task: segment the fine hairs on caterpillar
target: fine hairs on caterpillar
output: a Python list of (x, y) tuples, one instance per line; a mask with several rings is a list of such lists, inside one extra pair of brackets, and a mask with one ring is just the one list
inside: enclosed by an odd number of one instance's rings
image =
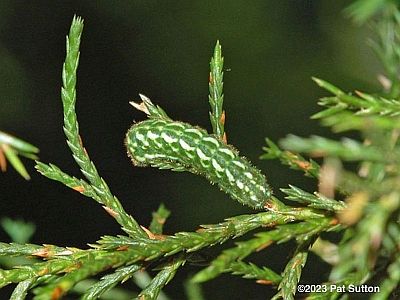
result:
[(222, 190), (241, 203), (257, 209), (270, 206), (269, 201), (272, 195), (271, 189), (267, 183), (265, 177), (257, 168), (253, 167), (247, 159), (239, 156), (238, 152), (231, 146), (227, 145), (215, 136), (207, 133), (204, 129), (182, 122), (171, 120), (161, 108), (155, 105), (147, 98), (142, 95), (143, 104), (130, 103), (137, 108), (147, 113), (150, 119), (134, 124), (128, 131), (126, 135), (126, 145), (128, 152), (135, 166), (149, 166), (178, 171), (188, 171), (205, 177), (212, 183), (216, 183)]

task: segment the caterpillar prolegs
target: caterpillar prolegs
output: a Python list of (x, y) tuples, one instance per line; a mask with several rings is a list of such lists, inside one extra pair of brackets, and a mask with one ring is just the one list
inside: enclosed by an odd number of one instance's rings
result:
[[(151, 166), (166, 169), (172, 169), (178, 171), (187, 171), (204, 176), (213, 183), (217, 184), (226, 193), (243, 204), (259, 209), (268, 206), (272, 192), (265, 178), (257, 168), (253, 167), (247, 159), (239, 156), (238, 152), (232, 147), (224, 143), (212, 135), (208, 134), (205, 130), (186, 123), (171, 120), (166, 116), (159, 119), (159, 116), (134, 124), (128, 131), (126, 137), (126, 143), (128, 154), (136, 166)], [(147, 112), (151, 118), (151, 113)]]

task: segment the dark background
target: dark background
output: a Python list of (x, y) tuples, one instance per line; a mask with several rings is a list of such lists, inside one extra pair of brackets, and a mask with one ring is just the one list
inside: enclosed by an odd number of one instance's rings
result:
[[(208, 118), (208, 74), (210, 58), (217, 38), (222, 44), (226, 70), (224, 80), (226, 127), (229, 142), (234, 145), (257, 166), (261, 168), (276, 191), (290, 183), (314, 190), (314, 182), (276, 162), (259, 160), (266, 135), (276, 141), (290, 133), (301, 135), (325, 134), (329, 131), (308, 118), (318, 110), (317, 99), (326, 94), (311, 81), (311, 76), (323, 78), (347, 90), (359, 89), (374, 92), (377, 63), (366, 43), (367, 30), (353, 25), (343, 14), (343, 9), (350, 1), (226, 1), (14, 1), (0, 0), (0, 129), (27, 140), (40, 148), (40, 160), (55, 164), (68, 173), (81, 177), (66, 145), (62, 129), (62, 106), (60, 98), (61, 69), (65, 54), (65, 38), (74, 14), (82, 16), (85, 20), (78, 77), (77, 112), (84, 144), (100, 172), (128, 211), (142, 224), (148, 225), (152, 213), (162, 201), (173, 212), (165, 227), (167, 233), (195, 230), (200, 224), (215, 223), (227, 217), (250, 212), (202, 178), (189, 174), (133, 167), (127, 157), (123, 142), (125, 133), (134, 120), (143, 120), (145, 116), (128, 105), (128, 101), (138, 100), (138, 93), (143, 93), (165, 109), (172, 118), (211, 129)], [(25, 161), (33, 180), (26, 182), (12, 170), (0, 175), (0, 215), (15, 218), (22, 218), (35, 223), (38, 229), (31, 242), (82, 247), (97, 240), (103, 234), (121, 234), (117, 224), (94, 201), (45, 178), (34, 171), (34, 162)], [(203, 286), (208, 299), (264, 299), (273, 293), (271, 289), (237, 277), (224, 276)], [(291, 243), (289, 249), (281, 245), (252, 259), (259, 264), (271, 266), (278, 272), (282, 270), (293, 248)], [(328, 268), (312, 256), (305, 269), (304, 283), (317, 283), (325, 278)], [(199, 269), (187, 265), (165, 290), (175, 299), (182, 299), (182, 280)], [(1, 241), (8, 241), (8, 237), (1, 231)], [(210, 249), (211, 255), (219, 252)]]

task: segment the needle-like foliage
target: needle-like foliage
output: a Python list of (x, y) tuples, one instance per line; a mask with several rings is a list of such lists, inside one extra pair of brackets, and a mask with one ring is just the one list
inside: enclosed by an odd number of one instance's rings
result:
[(25, 141), (24, 141), (4, 132), (0, 131), (0, 170), (5, 172), (7, 168), (7, 159), (11, 165), (24, 179), (29, 180), (30, 177), (25, 167), (19, 158), (18, 155), (26, 157), (30, 159), (38, 159), (37, 154), (39, 151), (39, 149)]
[(222, 48), (218, 40), (215, 47), (213, 56), (210, 63), (209, 86), (209, 101), (211, 109), (210, 114), (210, 119), (214, 134), (226, 142), (226, 136), (224, 128), (225, 122), (225, 112), (223, 109), (223, 101), (224, 97), (223, 92), (223, 65)]
[[(104, 236), (84, 249), (27, 243), (27, 235), (10, 234), (15, 240), (10, 243), (0, 243), (0, 288), (12, 284), (16, 285), (9, 299), (24, 299), (33, 293), (35, 299), (59, 299), (70, 293), (80, 293), (81, 299), (88, 300), (111, 295), (109, 299), (131, 299), (132, 293), (120, 293), (115, 287), (127, 281), (135, 283), (141, 291), (136, 295), (137, 299), (169, 299), (162, 290), (186, 264), (206, 265), (184, 284), (189, 299), (202, 300), (201, 284), (224, 274), (238, 275), (268, 288), (275, 287), (273, 299), (294, 299), (298, 296), (309, 299), (350, 299), (352, 286), (373, 288), (369, 295), (374, 299), (396, 299), (400, 291), (400, 257), (398, 253), (400, 245), (400, 148), (399, 144), (400, 112), (400, 86), (399, 82), (400, 56), (400, 13), (390, 1), (355, 1), (349, 11), (357, 21), (362, 22), (374, 15), (379, 17), (374, 24), (378, 37), (373, 46), (387, 73), (380, 76), (383, 88), (381, 93), (347, 92), (321, 79), (314, 78), (314, 82), (331, 94), (318, 102), (324, 109), (312, 117), (336, 132), (357, 131), (360, 138), (342, 136), (340, 140), (316, 136), (305, 138), (290, 135), (277, 144), (267, 138), (262, 159), (279, 159), (283, 165), (302, 172), (314, 182), (318, 190), (308, 191), (288, 183), (281, 190), (286, 196), (286, 205), (264, 188), (265, 204), (257, 208), (265, 210), (227, 218), (216, 224), (200, 225), (198, 231), (167, 234), (162, 230), (170, 212), (163, 204), (154, 214), (148, 227), (142, 226), (125, 211), (121, 203), (111, 192), (105, 180), (101, 177), (83, 145), (75, 110), (76, 100), (77, 71), (83, 23), (82, 18), (74, 17), (67, 40), (67, 53), (63, 68), (61, 96), (64, 110), (64, 131), (73, 157), (85, 179), (73, 177), (52, 164), (37, 162), (36, 168), (42, 174), (98, 202), (120, 224), (123, 235)], [(226, 144), (225, 119), (223, 104), (223, 61), (221, 45), (217, 42), (210, 65), (209, 88), (210, 117), (213, 135), (175, 121), (162, 108), (143, 95), (140, 103), (130, 102), (134, 107), (146, 113), (152, 124), (165, 124), (156, 132), (136, 132), (136, 141), (143, 141), (143, 151), (135, 159), (162, 159), (156, 166), (174, 170), (176, 157), (165, 157), (162, 146), (149, 152), (150, 141), (165, 142), (166, 147), (181, 147), (181, 156), (193, 157), (194, 151), (206, 166), (202, 172), (211, 171), (229, 181), (224, 187), (234, 186), (239, 190), (265, 186), (253, 184), (254, 178)], [(32, 157), (38, 150), (34, 147), (0, 132), (0, 166), (4, 166), (4, 154), (12, 147), (14, 152)], [(307, 261), (311, 252), (331, 266), (330, 274), (321, 274), (319, 282), (302, 282), (302, 275), (307, 271)], [(279, 269), (269, 265), (268, 248), (287, 242), (294, 247)], [(211, 259), (206, 259), (202, 249), (240, 237), (238, 241)], [(225, 160), (243, 169), (235, 177), (220, 166), (212, 153), (218, 153), (233, 161)], [(265, 259), (261, 265), (255, 263), (251, 255), (256, 253), (262, 253)], [(204, 149), (191, 143), (190, 134), (200, 135), (196, 143), (204, 143)], [(190, 161), (185, 160), (180, 170), (191, 170)], [(320, 285), (321, 290), (303, 289), (308, 285)], [(15, 227), (7, 225), (9, 232), (15, 232)], [(262, 174), (258, 169), (251, 167), (255, 174)], [(179, 134), (179, 128), (185, 130), (185, 136)], [(141, 147), (133, 141), (129, 147)], [(26, 174), (17, 164), (17, 168), (26, 178)], [(170, 135), (173, 126), (175, 136)], [(12, 163), (17, 161), (6, 156)]]

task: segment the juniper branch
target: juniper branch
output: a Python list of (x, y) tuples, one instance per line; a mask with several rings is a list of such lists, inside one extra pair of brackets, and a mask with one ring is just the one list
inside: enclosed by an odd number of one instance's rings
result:
[(214, 51), (213, 56), (210, 63), (209, 86), (209, 102), (211, 107), (210, 118), (214, 134), (226, 142), (226, 136), (224, 131), (225, 119), (225, 113), (223, 109), (223, 101), (224, 97), (223, 92), (223, 58), (221, 52), (221, 46), (217, 40)]
[(261, 268), (256, 265), (252, 263), (247, 263), (240, 261), (230, 263), (230, 269), (233, 275), (240, 275), (246, 279), (256, 279), (258, 283), (267, 284), (277, 284), (281, 281), (282, 277), (270, 269), (266, 267)]
[(188, 300), (205, 300), (204, 298), (200, 284), (197, 283), (189, 279), (187, 280), (186, 280), (184, 284), (185, 290), (186, 295)]
[(379, 130), (392, 130), (400, 127), (400, 119), (392, 117), (382, 116), (363, 116), (348, 112), (342, 112), (325, 118), (321, 121), (322, 125), (326, 126), (331, 127), (333, 132), (342, 132), (352, 130), (366, 131)]
[(305, 222), (293, 224), (288, 224), (279, 226), (275, 229), (265, 232), (257, 233), (255, 238), (249, 240), (236, 243), (235, 247), (225, 250), (215, 259), (211, 262), (209, 266), (197, 273), (192, 280), (196, 282), (202, 282), (210, 280), (218, 276), (222, 273), (229, 271), (231, 264), (243, 259), (252, 253), (260, 251), (274, 242), (280, 243), (295, 238), (301, 241), (305, 240), (321, 231), (326, 230), (331, 226), (331, 220), (327, 219), (322, 219), (321, 222)]
[[(331, 281), (339, 280), (351, 272), (356, 272), (361, 278), (368, 274), (374, 266), (376, 258), (378, 254), (377, 251), (379, 248), (384, 234), (388, 219), (394, 210), (398, 209), (400, 204), (400, 197), (395, 191), (392, 194), (383, 196), (378, 202), (371, 203), (369, 209), (366, 214), (358, 224), (351, 239), (343, 243), (339, 249), (339, 264), (334, 267), (331, 274)], [(371, 228), (370, 224), (374, 224)]]
[[(76, 262), (76, 264), (69, 269), (65, 270), (66, 274), (56, 279), (44, 286), (34, 289), (35, 299), (50, 299), (56, 290), (59, 297), (67, 293), (79, 282), (89, 277), (97, 274), (107, 269), (117, 267), (126, 262), (126, 256), (121, 260), (114, 258), (119, 255), (106, 252), (93, 251), (87, 250), (84, 255), (84, 259)], [(132, 264), (132, 265), (118, 269), (112, 274), (102, 277), (100, 281), (90, 287), (86, 294), (82, 296), (82, 299), (95, 299), (102, 294), (108, 291), (118, 283), (127, 280), (135, 272), (141, 268), (141, 264)]]
[(138, 299), (141, 300), (152, 300), (157, 298), (162, 288), (170, 282), (175, 275), (178, 269), (185, 263), (185, 259), (181, 256), (171, 261), (165, 266), (163, 268), (152, 280), (148, 286), (139, 294)]
[(129, 102), (132, 106), (138, 110), (143, 112), (151, 119), (155, 119), (172, 120), (160, 106), (153, 104), (151, 100), (147, 97), (141, 94), (139, 94), (140, 97), (142, 101), (141, 103), (131, 102)]
[(345, 203), (341, 201), (337, 201), (329, 198), (321, 194), (317, 193), (311, 194), (293, 185), (289, 185), (290, 188), (282, 188), (281, 191), (287, 194), (286, 199), (294, 201), (308, 205), (309, 207), (331, 211), (339, 211), (346, 207)]
[(141, 266), (140, 264), (134, 264), (129, 266), (118, 268), (114, 273), (103, 276), (97, 283), (92, 285), (89, 289), (81, 298), (81, 300), (87, 300), (96, 299), (106, 292), (110, 290), (118, 284), (118, 283), (127, 281), (136, 272), (140, 270)]
[(382, 300), (389, 299), (389, 298), (391, 294), (397, 287), (398, 290), (400, 283), (400, 254), (397, 254), (392, 263), (388, 266), (387, 270), (388, 274), (387, 273), (388, 277), (383, 280), (380, 285), (380, 289), (379, 293), (375, 293), (371, 298), (373, 300)]
[[(83, 24), (80, 18), (74, 18), (67, 41), (67, 54), (63, 69), (62, 97), (64, 110), (64, 131), (74, 158), (87, 181), (67, 175), (56, 166), (38, 163), (37, 168), (43, 175), (63, 183), (102, 204), (130, 236), (104, 237), (91, 249), (86, 250), (48, 245), (25, 245), (0, 243), (0, 257), (29, 256), (35, 258), (31, 264), (8, 270), (0, 270), (0, 287), (13, 283), (18, 283), (11, 299), (24, 299), (28, 290), (40, 285), (45, 285), (34, 289), (37, 299), (54, 297), (55, 290), (60, 296), (69, 291), (77, 283), (106, 269), (117, 269), (105, 276), (88, 290), (82, 299), (94, 299), (131, 276), (147, 261), (182, 253), (168, 262), (138, 297), (142, 299), (154, 299), (188, 257), (185, 252), (192, 252), (242, 235), (257, 228), (264, 227), (263, 232), (257, 233), (254, 238), (237, 243), (233, 248), (226, 250), (193, 278), (192, 283), (205, 281), (227, 272), (278, 284), (280, 291), (274, 298), (293, 299), (312, 241), (322, 233), (344, 228), (338, 222), (348, 225), (343, 241), (337, 248), (340, 260), (332, 271), (330, 284), (357, 284), (374, 277), (376, 259), (384, 259), (387, 266), (387, 277), (381, 281), (382, 297), (388, 297), (399, 283), (398, 226), (400, 201), (398, 167), (400, 152), (398, 146), (398, 134), (400, 107), (399, 101), (359, 92), (354, 95), (344, 92), (333, 85), (319, 79), (314, 80), (334, 95), (321, 99), (320, 104), (326, 108), (314, 116), (335, 131), (355, 129), (361, 132), (366, 140), (365, 144), (348, 138), (340, 142), (318, 137), (303, 139), (291, 136), (283, 142), (284, 147), (318, 156), (331, 156), (350, 161), (361, 161), (362, 166), (358, 173), (343, 171), (339, 185), (334, 187), (349, 194), (346, 205), (316, 193), (312, 194), (293, 186), (283, 190), (290, 199), (309, 206), (305, 208), (294, 208), (283, 204), (260, 214), (237, 216), (215, 225), (205, 225), (196, 232), (179, 232), (170, 236), (161, 234), (164, 221), (170, 213), (161, 206), (155, 214), (148, 230), (143, 231), (134, 219), (126, 213), (97, 171), (81, 142), (75, 109), (76, 95), (76, 74), (79, 58), (79, 47)], [(217, 42), (210, 66), (209, 100), (211, 107), (210, 117), (214, 133), (224, 140), (223, 80), (221, 48)], [(261, 251), (272, 243), (282, 243), (294, 239), (300, 245), (280, 276), (268, 268), (263, 268), (241, 261), (254, 252)], [(268, 139), (263, 158), (278, 158), (285, 164), (314, 178), (319, 178), (319, 165), (312, 160), (308, 161), (298, 154), (282, 150)], [(383, 43), (394, 42), (381, 49), (386, 65), (392, 83), (390, 96), (397, 98), (400, 92), (398, 77), (399, 46), (397, 35), (393, 31), (385, 36)], [(351, 198), (362, 192), (368, 194), (353, 229), (343, 218), (343, 208), (351, 207)], [(169, 119), (164, 110), (152, 104), (149, 99), (141, 95), (143, 103), (133, 105), (148, 114), (150, 118)], [(338, 297), (340, 293), (329, 293), (323, 296), (327, 299)], [(400, 17), (398, 13), (392, 16), (398, 21)], [(369, 4), (383, 1), (367, 0)], [(377, 9), (375, 5), (369, 14)], [(0, 166), (3, 159), (0, 152)], [(364, 13), (368, 7), (363, 5)], [(337, 218), (331, 216), (338, 212)]]
[(398, 99), (400, 94), (400, 83), (398, 78), (399, 74), (400, 56), (400, 37), (399, 33), (400, 23), (400, 14), (394, 5), (385, 5), (382, 14), (384, 16), (376, 21), (374, 28), (377, 34), (377, 40), (371, 40), (370, 43), (377, 56), (380, 60), (386, 72), (388, 82), (390, 86), (384, 86), (390, 97), (393, 98)]
[(314, 136), (310, 138), (301, 138), (294, 135), (290, 135), (282, 140), (281, 144), (284, 148), (300, 152), (305, 152), (315, 156), (329, 156), (338, 157), (344, 160), (351, 161), (357, 161), (362, 160), (367, 161), (380, 162), (397, 161), (399, 156), (398, 149), (397, 151), (385, 153), (387, 155), (382, 155), (382, 151), (376, 147), (364, 145), (357, 141), (349, 138), (345, 138), (340, 142), (317, 136)]
[(99, 175), (95, 166), (89, 157), (86, 150), (83, 146), (79, 133), (79, 127), (75, 110), (76, 96), (76, 74), (79, 61), (79, 52), (80, 40), (83, 28), (83, 20), (78, 17), (74, 17), (67, 40), (67, 52), (62, 74), (63, 84), (61, 91), (61, 96), (63, 104), (64, 116), (64, 131), (68, 140), (67, 143), (73, 154), (74, 159), (80, 167), (83, 175), (87, 178), (95, 191), (104, 205), (112, 211), (114, 216), (117, 221), (127, 233), (133, 236), (145, 237), (145, 234), (136, 221), (128, 214), (125, 211), (117, 198), (113, 196), (107, 184)]
[(208, 246), (223, 242), (230, 238), (235, 238), (244, 234), (261, 226), (274, 226), (278, 224), (284, 224), (295, 220), (292, 216), (288, 216), (269, 212), (264, 212), (259, 214), (249, 215), (243, 215), (231, 218), (222, 223), (210, 225), (204, 225), (196, 232), (179, 232), (171, 236), (162, 236), (152, 240), (144, 239), (134, 239), (124, 236), (104, 236), (96, 244), (91, 246), (101, 249), (117, 249), (125, 246), (133, 250), (138, 252), (138, 257), (146, 258), (148, 260), (165, 255), (171, 255), (181, 251), (192, 252)]
[(321, 87), (333, 94), (334, 94), (334, 97), (327, 97), (321, 98), (318, 104), (327, 108), (328, 109), (313, 115), (312, 118), (321, 119), (346, 110), (352, 111), (362, 115), (374, 115), (395, 116), (399, 116), (400, 106), (400, 101), (393, 99), (387, 99), (381, 96), (375, 96), (357, 91), (357, 96), (347, 93), (346, 93), (330, 83), (318, 78), (313, 78), (314, 81)]
[(400, 229), (398, 224), (399, 223), (393, 220), (390, 220), (387, 227), (387, 233), (383, 238), (382, 242), (383, 246), (388, 253), (388, 256), (392, 255), (392, 253), (396, 253), (397, 249), (398, 249), (398, 245), (400, 245)]
[(99, 196), (91, 185), (82, 179), (78, 179), (63, 172), (56, 166), (52, 164), (47, 165), (46, 163), (37, 162), (37, 164), (35, 167), (42, 175), (50, 179), (60, 182), (74, 190), (81, 193), (86, 196), (92, 198), (100, 204), (104, 204), (102, 198)]
[(18, 268), (7, 270), (0, 270), (0, 288), (12, 283), (18, 283), (22, 281), (34, 278), (41, 278), (45, 275), (52, 275), (64, 273), (69, 273), (78, 270), (70, 276), (73, 278), (75, 274), (80, 277), (79, 271), (82, 267), (82, 274), (89, 271), (85, 268), (97, 269), (97, 267), (102, 266), (102, 270), (109, 268), (115, 268), (127, 263), (132, 263), (139, 260), (141, 258), (137, 251), (129, 249), (111, 251), (107, 251), (96, 249), (90, 249), (88, 250), (77, 250), (58, 257), (44, 262), (39, 262), (29, 265), (18, 266)]
[(156, 212), (153, 212), (152, 216), (152, 220), (150, 225), (149, 228), (152, 233), (158, 234), (162, 234), (163, 230), (163, 227), (166, 220), (169, 216), (170, 215), (170, 211), (162, 204), (161, 204)]
[(38, 159), (37, 154), (40, 150), (38, 148), (23, 140), (22, 140), (4, 132), (0, 131), (0, 170), (4, 172), (7, 168), (7, 159), (13, 167), (24, 179), (29, 180), (30, 177), (25, 167), (19, 158), (18, 155), (26, 157), (30, 159)]
[(19, 283), (13, 291), (10, 297), (10, 300), (24, 300), (29, 290), (33, 285), (36, 282), (37, 278), (30, 278)]
[(281, 150), (277, 145), (267, 138), (266, 141), (267, 146), (262, 149), (266, 152), (260, 156), (260, 159), (279, 159), (283, 165), (287, 165), (291, 168), (295, 170), (299, 170), (303, 171), (305, 175), (314, 178), (318, 178), (320, 166), (313, 160), (306, 160), (299, 154), (288, 151)]
[(43, 245), (43, 246), (31, 244), (4, 243), (0, 242), (0, 256), (14, 257), (17, 256), (30, 256), (40, 258), (44, 258), (48, 259), (72, 254), (81, 250), (76, 248), (68, 247), (68, 248), (51, 245)]
[[(125, 300), (134, 299), (135, 296), (137, 296), (137, 293), (131, 291), (123, 287), (115, 287), (103, 293), (100, 297), (101, 298), (93, 298), (91, 299), (113, 300)], [(74, 294), (83, 295), (93, 286), (99, 283), (99, 281), (94, 279), (86, 279), (76, 284), (71, 290), (70, 294)]]
[(307, 248), (310, 243), (310, 239), (300, 244), (295, 254), (288, 263), (285, 268), (282, 275), (282, 279), (278, 287), (279, 291), (272, 299), (273, 300), (279, 299), (281, 298), (285, 300), (294, 300), (294, 296), (297, 290), (297, 285), (300, 279), (303, 267), (304, 267), (307, 260), (308, 254)]

